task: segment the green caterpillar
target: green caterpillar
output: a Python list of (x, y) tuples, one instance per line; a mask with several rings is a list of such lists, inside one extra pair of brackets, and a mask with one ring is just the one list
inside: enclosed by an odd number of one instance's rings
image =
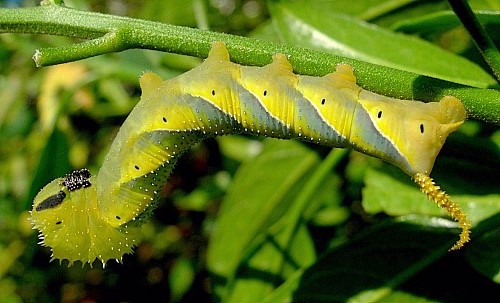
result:
[(31, 221), (40, 234), (41, 243), (52, 248), (54, 259), (89, 262), (99, 259), (104, 265), (108, 259), (120, 260), (125, 253), (130, 253), (140, 238), (139, 228), (142, 217), (155, 207), (155, 198), (171, 172), (177, 159), (194, 144), (206, 138), (220, 135), (242, 133), (289, 139), (294, 138), (332, 147), (349, 147), (391, 163), (400, 168), (413, 178), (431, 199), (446, 209), (462, 228), (461, 237), (451, 249), (460, 248), (469, 238), (469, 224), (465, 215), (432, 181), (429, 175), (435, 160), (448, 134), (456, 130), (466, 118), (465, 108), (456, 98), (448, 96), (436, 103), (427, 103), (389, 98), (365, 90), (358, 86), (350, 65), (339, 65), (336, 71), (323, 77), (313, 77), (293, 74), (292, 67), (283, 54), (274, 54), (272, 63), (263, 67), (243, 66), (230, 62), (228, 52), (223, 42), (215, 42), (207, 59), (198, 67), (175, 78), (164, 81), (153, 73), (145, 73), (141, 78), (142, 97), (120, 129), (97, 175), (93, 176), (86, 170), (80, 170), (53, 181), (41, 190), (34, 200)]

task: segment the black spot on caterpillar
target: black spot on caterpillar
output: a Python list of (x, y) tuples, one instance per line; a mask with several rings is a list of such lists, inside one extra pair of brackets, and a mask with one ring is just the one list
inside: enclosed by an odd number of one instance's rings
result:
[(66, 196), (65, 192), (63, 191), (59, 191), (58, 193), (52, 196), (50, 196), (37, 205), (35, 209), (36, 211), (40, 211), (55, 207), (63, 202), (63, 201)]
[(380, 158), (400, 168), (413, 178), (430, 198), (448, 211), (463, 229), (460, 239), (451, 249), (457, 249), (469, 240), (469, 224), (464, 213), (428, 177), (435, 160), (448, 134), (456, 130), (466, 118), (465, 109), (458, 99), (448, 96), (437, 102), (428, 103), (390, 98), (367, 91), (358, 86), (352, 68), (344, 64), (338, 65), (336, 71), (323, 77), (312, 77), (293, 74), (292, 68), (285, 55), (275, 54), (272, 63), (263, 67), (242, 66), (229, 61), (229, 54), (223, 43), (217, 41), (202, 65), (175, 78), (164, 81), (153, 73), (145, 73), (141, 78), (142, 97), (120, 129), (97, 175), (92, 177), (85, 169), (55, 180), (42, 189), (35, 199), (33, 209), (31, 219), (35, 228), (39, 229), (43, 244), (52, 248), (54, 259), (67, 259), (71, 263), (77, 260), (92, 263), (96, 258), (104, 263), (110, 259), (121, 260), (124, 253), (130, 253), (139, 240), (138, 223), (142, 215), (154, 209), (157, 193), (167, 179), (178, 157), (194, 144), (206, 138), (225, 134), (244, 133), (288, 139), (295, 138), (332, 147), (351, 147), (366, 154)]

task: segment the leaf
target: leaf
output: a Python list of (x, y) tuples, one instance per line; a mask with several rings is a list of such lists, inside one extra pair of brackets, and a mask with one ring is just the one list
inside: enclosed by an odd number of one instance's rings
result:
[(418, 38), (395, 33), (346, 15), (336, 13), (329, 7), (328, 2), (321, 2), (307, 5), (303, 2), (289, 2), (278, 1), (270, 3), (270, 11), (276, 28), (285, 42), (326, 51), (364, 61), (433, 77), (457, 83), (483, 88), (497, 84), (495, 79), (477, 65), (461, 57), (448, 52)]
[[(35, 196), (40, 189), (54, 179), (62, 176), (70, 171), (71, 167), (68, 156), (69, 154), (69, 145), (67, 137), (58, 128), (54, 128), (52, 133), (47, 140), (43, 149), (31, 183), (30, 190), (24, 203), (25, 209), (31, 208), (31, 204)], [(57, 162), (53, 160), (57, 158)]]
[[(468, 217), (474, 228), (471, 236), (473, 240), (466, 247), (467, 259), (475, 269), (496, 283), (500, 283), (500, 254), (498, 248), (500, 244), (500, 223), (498, 219), (500, 215), (500, 194), (490, 194), (488, 195), (452, 195), (452, 199), (459, 204)], [(366, 186), (363, 190), (363, 207), (369, 213), (373, 214), (381, 212), (394, 216), (403, 216), (413, 214), (421, 214), (429, 216), (442, 216), (446, 214), (429, 201), (415, 188), (386, 173), (379, 172), (374, 170), (369, 170), (365, 177)], [(423, 221), (424, 224), (434, 225), (433, 221)]]
[(334, 149), (320, 164), (318, 156), (296, 141), (265, 140), (263, 152), (253, 160), (247, 160), (239, 169), (227, 198), (224, 202), (220, 217), (208, 251), (208, 265), (214, 278), (216, 294), (223, 302), (260, 302), (262, 298), (297, 270), (310, 264), (316, 259), (314, 246), (305, 222), (315, 215), (320, 209), (339, 204), (340, 200), (337, 193), (341, 185), (331, 171), (345, 156), (346, 150)]
[(281, 283), (286, 277), (286, 271), (303, 267), (311, 264), (315, 259), (314, 245), (305, 225), (301, 223), (297, 231), (290, 240), (285, 229), (275, 232), (270, 230), (264, 242), (256, 248), (255, 253), (248, 259), (242, 260), (238, 273), (233, 283), (229, 284), (228, 295), (222, 302), (232, 302), (236, 303), (247, 302), (261, 302), (262, 298), (274, 289), (276, 284)]
[(500, 249), (499, 251), (500, 243), (500, 212), (480, 224), (476, 230), (480, 230), (471, 246), (466, 255), (467, 259), (474, 268), (493, 281), (500, 284)]
[[(418, 187), (406, 182), (403, 182), (390, 174), (373, 170), (369, 170), (365, 178), (366, 186), (363, 190), (363, 207), (368, 213), (375, 214), (381, 212), (394, 216), (400, 216), (412, 214), (419, 214), (433, 216), (444, 216), (446, 213), (431, 202), (418, 190)], [(472, 195), (452, 195), (452, 200), (459, 204), (467, 215), (472, 224), (476, 225), (480, 222), (500, 212), (500, 195), (496, 194), (478, 196)]]
[[(331, 250), (327, 253), (313, 265), (305, 270), (299, 270), (287, 281), (266, 298), (265, 302), (390, 302), (396, 298), (407, 298), (406, 302), (428, 302), (416, 295), (412, 296), (395, 291), (397, 287), (443, 255), (447, 248), (450, 232), (443, 228), (430, 230), (411, 224), (399, 222), (385, 222), (372, 227), (354, 240)], [(428, 241), (429, 237), (434, 240), (431, 246)]]
[[(423, 35), (450, 30), (461, 25), (461, 24), (457, 16), (451, 11), (441, 11), (425, 15), (407, 19), (396, 22), (391, 27), (392, 30), (406, 33), (417, 33)], [(491, 25), (496, 27), (500, 26), (500, 13), (497, 11), (478, 11), (474, 13), (483, 26)], [(494, 33), (492, 28), (492, 33)]]
[(218, 137), (216, 139), (219, 144), (221, 151), (226, 157), (236, 161), (241, 162), (252, 159), (262, 151), (262, 143), (258, 141), (254, 140), (250, 140), (246, 137), (237, 135), (230, 136)]
[(182, 297), (190, 288), (194, 280), (195, 275), (193, 265), (188, 259), (184, 258), (179, 258), (173, 265), (169, 275), (169, 284), (171, 292), (172, 300), (174, 302), (178, 302)]
[(415, 303), (436, 303), (440, 301), (432, 300), (428, 299), (424, 297), (420, 297), (416, 295), (405, 292), (399, 291), (393, 291), (387, 296), (378, 301), (380, 303), (398, 303), (402, 302)]
[(372, 214), (376, 214), (382, 212), (392, 216), (401, 216), (411, 214), (444, 215), (445, 212), (440, 210), (432, 203), (419, 191), (417, 186), (411, 183), (402, 180), (409, 180), (402, 174), (400, 179), (378, 170), (369, 169), (366, 173), (365, 178), (365, 187), (362, 192), (363, 196), (363, 207), (366, 212)]
[[(244, 253), (251, 243), (261, 236), (285, 214), (290, 203), (301, 189), (300, 185), (308, 174), (315, 169), (319, 162), (318, 156), (299, 143), (294, 141), (265, 140), (263, 152), (253, 160), (244, 162), (239, 169), (224, 201), (207, 252), (207, 264), (214, 278), (214, 291), (220, 297), (224, 297), (224, 286), (232, 280), (241, 262), (246, 261)], [(271, 238), (276, 235), (276, 231), (271, 233)], [(257, 241), (257, 245), (266, 241)]]

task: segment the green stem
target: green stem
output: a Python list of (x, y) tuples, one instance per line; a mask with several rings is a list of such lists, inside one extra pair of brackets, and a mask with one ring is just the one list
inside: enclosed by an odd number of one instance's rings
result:
[(37, 67), (52, 65), (61, 63), (61, 61), (66, 62), (79, 60), (102, 54), (121, 51), (128, 49), (121, 42), (121, 36), (118, 31), (113, 31), (103, 35), (103, 36), (77, 44), (61, 47), (45, 48), (37, 50), (34, 55), (33, 58)]
[(460, 20), (463, 25), (469, 33), (481, 53), (493, 72), (497, 79), (500, 80), (500, 53), (493, 42), (479, 22), (466, 0), (448, 0), (448, 2), (451, 7)]
[(436, 101), (446, 95), (452, 95), (461, 99), (471, 116), (488, 122), (500, 124), (500, 91), (489, 89), (479, 89), (394, 69), (321, 52), (237, 36), (124, 17), (81, 11), (57, 5), (46, 5), (41, 7), (10, 9), (0, 9), (0, 32), (59, 35), (91, 40), (84, 43), (38, 50), (35, 58), (38, 66), (42, 66), (68, 62), (111, 52), (116, 52), (134, 48), (150, 49), (201, 57), (206, 57), (213, 41), (224, 41), (227, 45), (233, 62), (248, 65), (263, 65), (269, 63), (273, 54), (280, 52), (288, 55), (296, 73), (317, 76), (321, 76), (334, 70), (338, 63), (348, 63), (354, 67), (359, 85), (368, 90), (391, 97), (429, 101)]

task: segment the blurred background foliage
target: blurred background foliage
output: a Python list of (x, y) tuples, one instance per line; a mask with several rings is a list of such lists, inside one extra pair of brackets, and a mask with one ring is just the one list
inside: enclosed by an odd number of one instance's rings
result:
[[(64, 37), (2, 34), (0, 38), (0, 238), (0, 302), (139, 302), (243, 302), (469, 302), (487, 298), (498, 301), (500, 277), (500, 132), (497, 125), (470, 120), (449, 139), (437, 161), (433, 176), (468, 213), (474, 226), (472, 242), (459, 252), (446, 252), (459, 234), (443, 212), (426, 199), (402, 172), (378, 160), (350, 151), (327, 149), (293, 141), (273, 140), (234, 135), (208, 140), (194, 147), (180, 162), (162, 193), (164, 201), (144, 228), (145, 239), (133, 255), (124, 256), (124, 264), (110, 264), (104, 269), (97, 263), (91, 268), (49, 262), (51, 251), (40, 246), (28, 220), (32, 199), (38, 190), (51, 180), (77, 168), (87, 167), (95, 173), (119, 127), (139, 98), (138, 78), (146, 70), (154, 71), (167, 79), (198, 65), (199, 59), (151, 51), (131, 50), (37, 70), (31, 58), (36, 48), (62, 45), (76, 42)], [(478, 85), (491, 86), (491, 77), (468, 35), (453, 16), (445, 13), (449, 9), (445, 1), (390, 1), (374, 0), (352, 1), (319, 1), (207, 0), (93, 1), (65, 1), (67, 7), (134, 17), (325, 49), (380, 64), (417, 66), (425, 71), (420, 63), (431, 59), (450, 62), (450, 68), (438, 67), (442, 77), (455, 76), (454, 66), (462, 67)], [(492, 0), (470, 0), (471, 5), (498, 46), (500, 41), (500, 2)], [(4, 1), (2, 7), (36, 6), (38, 1)], [(393, 31), (412, 34), (415, 44), (397, 38)], [(384, 53), (401, 47), (403, 51), (385, 58)], [(426, 44), (434, 50), (421, 49), (420, 44)]]

